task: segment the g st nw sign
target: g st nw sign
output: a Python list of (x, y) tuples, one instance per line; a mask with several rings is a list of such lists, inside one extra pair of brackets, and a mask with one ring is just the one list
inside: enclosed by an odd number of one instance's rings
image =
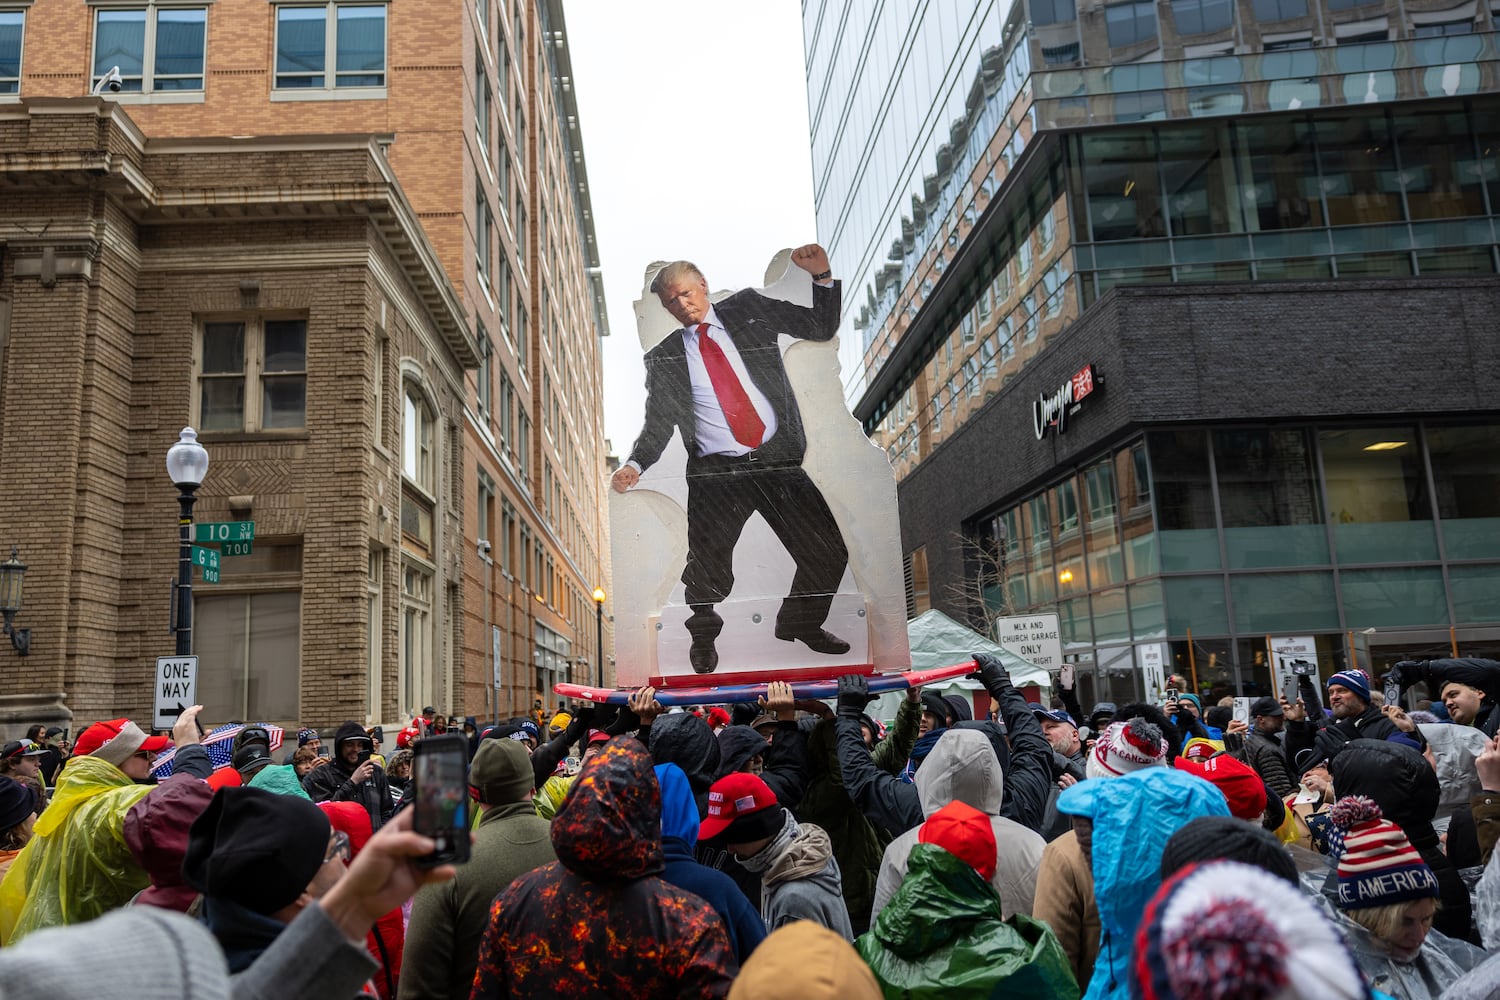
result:
[(1058, 436), (1066, 432), (1067, 418), (1081, 408), (1082, 401), (1103, 386), (1103, 380), (1095, 371), (1092, 364), (1088, 364), (1069, 378), (1054, 393), (1041, 395), (1033, 403), (1034, 430), (1037, 440), (1043, 440), (1048, 430), (1054, 427)]

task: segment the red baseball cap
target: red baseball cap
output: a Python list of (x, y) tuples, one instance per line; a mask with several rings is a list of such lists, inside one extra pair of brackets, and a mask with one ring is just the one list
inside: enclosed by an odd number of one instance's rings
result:
[(143, 750), (158, 753), (168, 748), (172, 744), (167, 736), (148, 736), (128, 719), (123, 718), (96, 723), (88, 727), (79, 736), (74, 745), (73, 756), (90, 755), (100, 757), (118, 766), (135, 753)]
[(759, 776), (743, 772), (735, 772), (711, 784), (708, 795), (707, 816), (700, 825), (699, 837), (705, 841), (723, 834), (736, 820), (779, 806), (776, 796)]
[(928, 818), (920, 827), (918, 833), (919, 842), (940, 847), (967, 863), (987, 881), (993, 879), (997, 866), (997, 844), (989, 816), (962, 801), (954, 800)]
[(1246, 821), (1259, 821), (1267, 805), (1266, 785), (1255, 770), (1227, 753), (1197, 760), (1178, 757), (1175, 762), (1175, 768), (1209, 781), (1224, 795), (1231, 815)]
[(607, 731), (599, 729), (592, 729), (587, 732), (586, 745), (590, 745), (601, 742), (606, 742), (611, 739), (611, 735)]

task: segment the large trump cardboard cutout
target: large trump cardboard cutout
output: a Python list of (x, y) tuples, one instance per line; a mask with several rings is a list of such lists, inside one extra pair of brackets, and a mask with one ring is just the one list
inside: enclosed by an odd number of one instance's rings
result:
[(885, 453), (867, 438), (843, 402), (836, 354), (841, 292), (822, 248), (812, 245), (775, 255), (762, 288), (710, 294), (709, 278), (686, 260), (650, 266), (636, 312), (647, 372), (647, 401), (640, 434), (610, 485), (617, 683), (624, 685), (703, 686), (761, 680), (806, 680), (853, 672), (902, 671), (909, 666), (894, 475)]

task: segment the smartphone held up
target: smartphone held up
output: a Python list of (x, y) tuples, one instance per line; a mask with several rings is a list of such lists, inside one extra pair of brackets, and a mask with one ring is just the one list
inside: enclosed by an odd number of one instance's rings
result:
[(425, 867), (468, 862), (470, 854), (470, 800), (467, 777), (468, 763), (467, 740), (459, 734), (427, 737), (416, 744), (413, 761), (412, 778), (415, 790), (414, 831), (435, 841), (437, 850), (417, 862)]

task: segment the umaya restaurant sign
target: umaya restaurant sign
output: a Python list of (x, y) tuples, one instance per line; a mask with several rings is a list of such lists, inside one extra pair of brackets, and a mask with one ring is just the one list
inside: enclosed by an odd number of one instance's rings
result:
[(1082, 401), (1102, 386), (1102, 379), (1089, 363), (1067, 380), (1053, 393), (1040, 395), (1033, 403), (1034, 431), (1038, 440), (1043, 440), (1048, 430), (1054, 428), (1058, 436), (1066, 432), (1067, 418), (1081, 407)]

